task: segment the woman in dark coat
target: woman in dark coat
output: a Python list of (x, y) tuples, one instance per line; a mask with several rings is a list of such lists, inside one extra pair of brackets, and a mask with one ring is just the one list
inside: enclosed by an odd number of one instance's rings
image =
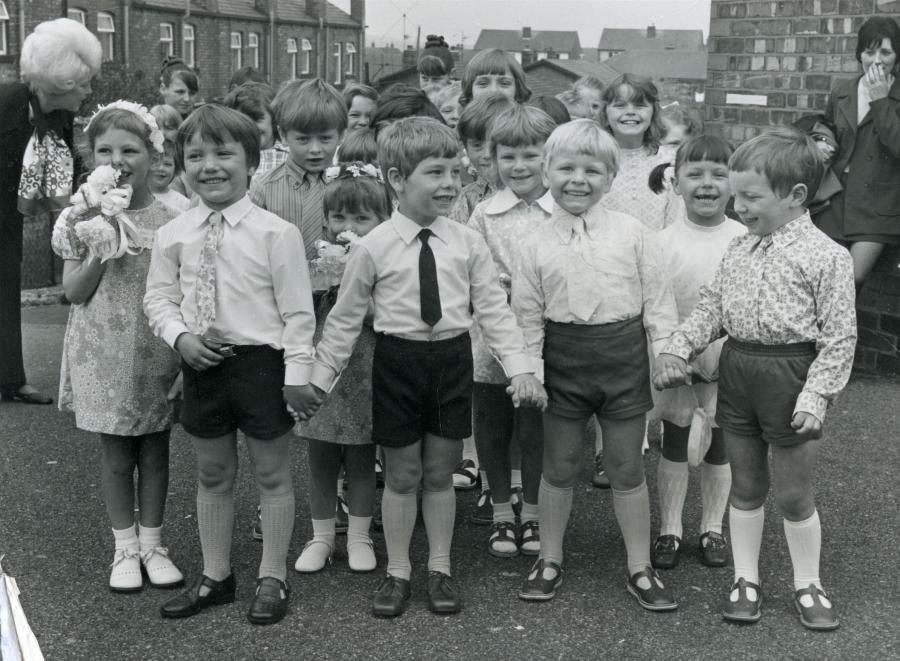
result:
[(0, 400), (49, 405), (53, 399), (40, 393), (27, 383), (22, 356), (20, 297), (24, 217), (55, 212), (67, 206), (74, 176), (73, 119), (82, 102), (91, 93), (91, 79), (99, 73), (102, 51), (98, 40), (80, 23), (67, 19), (57, 19), (39, 24), (23, 43), (20, 66), (22, 81), (0, 85), (0, 249)]
[(900, 238), (900, 79), (895, 77), (898, 71), (897, 49), (900, 45), (900, 27), (892, 18), (876, 16), (866, 21), (859, 30), (856, 54), (864, 73), (856, 79), (840, 81), (831, 92), (824, 115), (837, 127), (838, 150), (831, 167), (844, 187), (832, 200), (832, 204), (815, 219), (819, 227), (831, 237), (849, 248), (854, 264), (854, 273), (858, 290), (887, 244), (896, 244)]

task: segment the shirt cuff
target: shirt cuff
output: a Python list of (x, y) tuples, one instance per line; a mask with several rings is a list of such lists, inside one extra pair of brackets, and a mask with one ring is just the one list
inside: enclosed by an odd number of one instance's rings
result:
[[(683, 333), (676, 332), (671, 335), (668, 340), (657, 353), (657, 356), (664, 353), (674, 355), (683, 359), (686, 361), (690, 361), (692, 349), (686, 337)], [(653, 349), (655, 352), (657, 349), (654, 342)]]
[(285, 365), (285, 375), (284, 386), (298, 386), (307, 385), (310, 381), (311, 364), (307, 363), (293, 363)]
[(324, 392), (330, 393), (336, 383), (339, 375), (335, 374), (334, 370), (317, 361), (312, 363), (311, 369), (308, 374), (308, 383), (314, 385)]
[(804, 412), (815, 416), (820, 422), (824, 424), (828, 401), (827, 399), (816, 393), (804, 390), (799, 394), (794, 410), (794, 415), (800, 412)]
[(178, 338), (184, 333), (190, 333), (190, 331), (184, 323), (180, 321), (173, 321), (163, 330), (161, 337), (171, 348), (175, 349), (175, 344)]
[(521, 374), (531, 374), (535, 373), (535, 368), (533, 364), (533, 359), (525, 353), (519, 353), (508, 356), (501, 361), (502, 366), (508, 379)]

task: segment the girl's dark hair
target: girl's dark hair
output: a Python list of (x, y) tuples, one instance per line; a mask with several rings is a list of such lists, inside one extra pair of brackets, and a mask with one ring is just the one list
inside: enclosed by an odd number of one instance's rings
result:
[(893, 18), (885, 16), (876, 16), (865, 21), (859, 29), (856, 48), (856, 59), (861, 62), (861, 55), (868, 48), (879, 48), (885, 38), (889, 39), (893, 50), (897, 52), (900, 47), (900, 27)]
[(606, 109), (619, 97), (618, 91), (623, 85), (632, 91), (626, 100), (638, 102), (645, 102), (652, 106), (653, 111), (650, 125), (643, 136), (643, 144), (650, 154), (654, 154), (658, 151), (661, 139), (665, 133), (665, 128), (661, 120), (658, 89), (650, 78), (631, 74), (621, 74), (609, 84), (602, 94), (603, 107), (600, 114), (600, 123), (608, 131), (612, 133), (608, 120)]
[(257, 122), (264, 120), (266, 115), (272, 116), (272, 110), (271, 105), (275, 96), (275, 90), (266, 83), (248, 82), (231, 89), (224, 99), (223, 104), (228, 107), (239, 111)]
[(448, 45), (443, 36), (433, 35), (428, 35), (426, 39), (426, 43), (418, 60), (417, 67), (418, 72), (427, 76), (440, 76), (449, 75), (452, 71), (454, 67), (453, 57)]
[(431, 117), (441, 122), (445, 123), (442, 115), (421, 89), (399, 83), (392, 86), (382, 93), (371, 121), (371, 125), (375, 127), (377, 133), (380, 122), (391, 122), (408, 117), (417, 116)]
[(369, 127), (352, 129), (346, 133), (340, 146), (339, 156), (342, 162), (347, 161), (356, 161), (377, 164), (377, 144), (374, 130)]
[(229, 90), (248, 83), (260, 83), (268, 85), (268, 78), (255, 68), (247, 66), (237, 70), (233, 73), (229, 81)]
[(460, 105), (464, 107), (472, 100), (472, 89), (475, 79), (480, 75), (498, 75), (511, 74), (515, 81), (516, 91), (514, 101), (524, 104), (531, 96), (531, 92), (526, 83), (524, 71), (519, 63), (505, 51), (498, 49), (488, 49), (479, 52), (472, 58), (466, 66), (462, 79), (462, 92), (460, 96)]
[(258, 167), (261, 147), (259, 129), (249, 117), (233, 109), (217, 104), (207, 104), (192, 112), (179, 127), (176, 140), (176, 160), (179, 168), (184, 170), (184, 147), (198, 133), (203, 140), (208, 140), (219, 146), (230, 139), (240, 144), (244, 150), (248, 171)]
[(164, 60), (161, 69), (161, 82), (165, 87), (169, 87), (172, 83), (173, 79), (178, 79), (194, 94), (199, 93), (199, 79), (194, 70), (190, 67), (179, 57), (169, 57)]
[(654, 193), (659, 194), (665, 190), (664, 173), (667, 168), (673, 165), (676, 174), (685, 163), (707, 161), (721, 164), (727, 166), (733, 152), (732, 147), (724, 140), (715, 136), (702, 135), (689, 138), (679, 146), (675, 156), (674, 164), (666, 162), (656, 166), (651, 172), (648, 179), (648, 186)]
[(110, 129), (117, 129), (126, 131), (140, 137), (146, 145), (151, 156), (158, 154), (150, 141), (150, 129), (138, 115), (131, 111), (119, 108), (110, 108), (98, 112), (90, 122), (86, 132), (91, 151), (93, 151), (96, 139)]
[(816, 124), (820, 124), (829, 129), (835, 136), (837, 132), (835, 124), (822, 114), (808, 114), (800, 117), (790, 125), (808, 135), (812, 131)]
[(392, 207), (387, 186), (371, 176), (354, 176), (344, 168), (354, 165), (361, 167), (366, 164), (359, 162), (342, 162), (338, 165), (342, 170), (340, 176), (326, 184), (323, 200), (326, 217), (329, 211), (343, 210), (349, 213), (357, 213), (365, 210), (373, 213), (383, 221), (392, 215)]
[(554, 120), (557, 125), (563, 124), (571, 121), (571, 117), (564, 103), (555, 97), (546, 95), (542, 95), (531, 98), (526, 105), (534, 106), (542, 110), (546, 113)]

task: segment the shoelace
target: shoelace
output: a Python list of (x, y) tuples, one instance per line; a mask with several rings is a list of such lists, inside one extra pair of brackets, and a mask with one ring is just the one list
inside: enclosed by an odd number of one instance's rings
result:
[(111, 563), (110, 567), (115, 567), (125, 561), (134, 558), (139, 558), (140, 556), (139, 552), (129, 548), (123, 549), (116, 549), (113, 562)]
[(153, 555), (159, 555), (165, 558), (168, 558), (169, 552), (167, 547), (157, 546), (141, 553), (141, 558), (145, 563), (148, 562)]

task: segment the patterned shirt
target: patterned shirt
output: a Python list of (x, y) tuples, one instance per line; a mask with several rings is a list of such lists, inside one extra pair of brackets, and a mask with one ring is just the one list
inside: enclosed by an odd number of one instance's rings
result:
[(271, 149), (264, 149), (260, 151), (260, 162), (253, 176), (254, 179), (274, 169), (279, 165), (286, 161), (289, 155), (289, 151), (287, 147), (277, 140)]
[(745, 342), (773, 345), (814, 342), (818, 354), (808, 372), (806, 382), (793, 411), (810, 413), (823, 422), (827, 406), (846, 385), (852, 367), (856, 341), (855, 293), (852, 262), (848, 252), (834, 243), (811, 223), (808, 213), (764, 236), (744, 235), (732, 241), (709, 286), (702, 288), (700, 301), (691, 315), (673, 335), (662, 351), (688, 360), (724, 333)]
[(683, 202), (670, 188), (659, 195), (652, 192), (648, 186), (649, 175), (653, 168), (662, 163), (674, 163), (674, 152), (671, 147), (661, 146), (656, 154), (649, 154), (644, 146), (638, 149), (620, 149), (619, 168), (610, 190), (603, 198), (599, 204), (606, 208), (628, 214), (636, 218), (653, 231), (659, 231), (671, 224), (679, 217)]
[(300, 230), (305, 248), (307, 262), (317, 258), (315, 242), (322, 238), (325, 221), (324, 205), (323, 200), (325, 184), (321, 173), (308, 173), (288, 158), (280, 165), (252, 181), (249, 192), (251, 200), (258, 206), (272, 212), (294, 225)]
[(475, 206), (493, 194), (495, 190), (485, 178), (478, 178), (473, 182), (463, 187), (459, 197), (450, 212), (449, 217), (453, 220), (462, 224), (467, 224)]

